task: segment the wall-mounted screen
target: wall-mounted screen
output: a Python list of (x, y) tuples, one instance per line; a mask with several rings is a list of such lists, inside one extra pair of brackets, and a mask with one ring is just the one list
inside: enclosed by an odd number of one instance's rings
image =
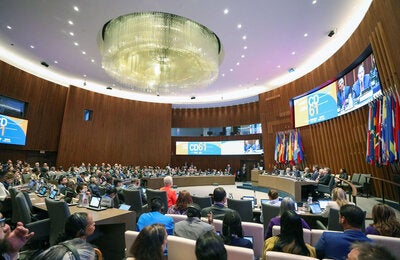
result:
[(26, 103), (22, 101), (4, 96), (0, 95), (0, 114), (17, 117), (21, 118), (25, 118)]
[(309, 92), (290, 100), (290, 104), (293, 112), (294, 124), (295, 128), (325, 121), (347, 113), (366, 105), (374, 99), (382, 95), (381, 86), (374, 56), (370, 46), (365, 52), (350, 66), (338, 76), (335, 80), (314, 89)]
[(0, 144), (25, 145), (26, 139), (28, 120), (21, 119), (13, 117), (2, 115), (0, 115)]
[(246, 140), (224, 141), (217, 141), (195, 142), (191, 142), (176, 141), (176, 155), (243, 155), (262, 154), (263, 150), (260, 146), (260, 141), (256, 139), (257, 140)]

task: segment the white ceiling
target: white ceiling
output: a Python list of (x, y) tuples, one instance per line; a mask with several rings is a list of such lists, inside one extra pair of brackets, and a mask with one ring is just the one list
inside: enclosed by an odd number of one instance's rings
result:
[[(372, 0), (162, 0), (155, 1), (147, 0), (77, 0), (73, 1), (61, 0), (0, 0), (0, 59), (31, 73), (65, 86), (73, 85), (101, 93), (119, 97), (153, 102), (170, 103), (175, 107), (207, 107), (232, 105), (257, 101), (258, 94), (283, 85), (300, 77), (320, 65), (341, 47), (357, 27), (371, 4)], [(221, 41), (224, 49), (224, 59), (221, 65), (218, 79), (212, 84), (204, 88), (163, 96), (151, 94), (126, 92), (102, 69), (100, 53), (96, 41), (98, 33), (106, 22), (123, 14), (144, 11), (155, 11), (168, 12), (189, 18), (204, 25), (217, 34)], [(335, 31), (334, 37), (327, 37), (331, 30)], [(42, 60), (49, 64), (48, 68), (41, 65)], [(296, 72), (288, 73), (289, 68), (294, 68)], [(74, 6), (78, 7), (79, 11), (74, 11)], [(226, 15), (223, 10), (230, 10)], [(106, 90), (110, 85), (113, 90)], [(73, 21), (72, 26), (67, 21)]]

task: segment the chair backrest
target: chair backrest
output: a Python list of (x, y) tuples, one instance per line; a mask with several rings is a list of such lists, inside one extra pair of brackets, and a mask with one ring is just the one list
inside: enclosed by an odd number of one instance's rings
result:
[(357, 184), (359, 183), (360, 175), (359, 173), (353, 173), (351, 180), (351, 181), (353, 184)]
[(263, 223), (265, 232), (267, 230), (270, 219), (279, 215), (280, 211), (280, 207), (271, 205), (270, 204), (262, 203), (261, 205), (263, 217)]
[(393, 255), (398, 256), (400, 255), (400, 238), (396, 237), (392, 237), (376, 235), (370, 235), (370, 234), (366, 236), (371, 239), (377, 243), (382, 245), (386, 247)]
[(316, 258), (305, 256), (298, 255), (294, 254), (280, 252), (272, 251), (267, 251), (266, 254), (266, 258), (264, 259), (271, 260), (315, 260)]
[(26, 201), (26, 199), (22, 192), (18, 192), (16, 195), (15, 199), (17, 203), (17, 221), (19, 221), (23, 223), (25, 225), (32, 222), (31, 216), (31, 212), (29, 208), (28, 204)]
[(18, 192), (15, 188), (11, 187), (9, 189), (11, 201), (12, 212), (11, 213), (11, 222), (13, 223), (17, 223), (19, 216), (18, 217), (18, 212), (17, 205), (16, 196)]
[(169, 216), (173, 218), (174, 222), (174, 224), (175, 224), (181, 221), (186, 219), (187, 217), (186, 215), (172, 214), (166, 214), (164, 215)]
[(130, 248), (131, 248), (139, 233), (140, 232), (135, 231), (127, 230), (129, 231), (125, 231), (125, 245), (126, 249), (125, 251), (126, 257), (133, 257), (133, 256), (130, 252)]
[(227, 259), (231, 259), (250, 260), (254, 260), (254, 251), (251, 249), (242, 247), (226, 245), (225, 246), (227, 253)]
[(50, 239), (49, 237), (50, 246), (54, 245), (54, 244), (60, 233), (64, 232), (66, 219), (70, 216), (70, 211), (66, 202), (64, 201), (57, 201), (46, 198), (45, 202), (48, 212), (50, 220)]
[(368, 184), (370, 181), (371, 174), (361, 174), (359, 179), (359, 183), (360, 185), (364, 185), (366, 183)]
[(253, 221), (252, 201), (248, 200), (239, 200), (227, 198), (227, 204), (228, 208), (235, 210), (239, 213), (240, 216), (242, 221), (251, 222)]
[(343, 227), (342, 226), (339, 222), (339, 212), (341, 212), (337, 209), (330, 208), (332, 209), (329, 210), (328, 223), (327, 230), (339, 231), (343, 231)]
[(31, 212), (33, 211), (33, 207), (30, 196), (29, 195), (27, 192), (22, 192), (25, 197), (26, 201)]
[(132, 209), (137, 213), (137, 217), (142, 211), (142, 202), (141, 195), (139, 190), (133, 190), (123, 189), (122, 191), (124, 199), (124, 203), (128, 205), (132, 206)]
[[(213, 222), (213, 224), (215, 228), (215, 230), (221, 233), (222, 233), (222, 229), (223, 221), (219, 219), (214, 219)], [(206, 223), (207, 222), (208, 224), (208, 221), (204, 219)]]
[(257, 259), (262, 258), (264, 242), (264, 229), (263, 224), (256, 223), (250, 222), (242, 222), (243, 235), (246, 236), (252, 236), (253, 238), (253, 245), (254, 255), (255, 255)]
[(164, 209), (162, 213), (164, 214), (167, 212), (168, 208), (168, 201), (166, 191), (162, 190), (156, 190), (147, 188), (146, 191), (147, 200), (149, 205), (149, 211), (151, 208), (151, 200), (156, 197), (159, 197), (164, 205)]
[(179, 260), (196, 259), (195, 251), (195, 247), (196, 241), (194, 240), (176, 236), (168, 236), (167, 241), (168, 239), (168, 259)]
[(193, 195), (191, 195), (193, 203), (195, 203), (199, 205), (201, 209), (208, 207), (210, 207), (212, 204), (212, 200), (210, 196), (205, 197), (201, 197)]
[[(312, 242), (311, 237), (311, 230), (304, 228), (303, 229), (303, 238), (305, 243), (307, 243), (311, 245)], [(274, 225), (272, 231), (272, 235), (275, 236), (279, 235), (281, 231), (281, 226)]]

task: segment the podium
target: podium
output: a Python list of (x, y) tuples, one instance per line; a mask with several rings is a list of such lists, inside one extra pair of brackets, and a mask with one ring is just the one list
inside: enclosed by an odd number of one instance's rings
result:
[(251, 181), (253, 186), (258, 186), (258, 177), (261, 173), (262, 175), (262, 171), (256, 168), (255, 168), (251, 170)]

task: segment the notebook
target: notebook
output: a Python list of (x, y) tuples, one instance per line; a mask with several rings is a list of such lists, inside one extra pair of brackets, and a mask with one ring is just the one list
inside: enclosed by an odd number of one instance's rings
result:
[(107, 207), (102, 207), (101, 204), (101, 200), (102, 198), (100, 197), (92, 196), (89, 203), (89, 206), (85, 208), (87, 208), (93, 210), (99, 211), (107, 209)]
[(321, 208), (319, 204), (320, 203), (313, 203), (309, 205), (310, 209), (310, 212), (313, 214), (321, 214), (322, 212)]

